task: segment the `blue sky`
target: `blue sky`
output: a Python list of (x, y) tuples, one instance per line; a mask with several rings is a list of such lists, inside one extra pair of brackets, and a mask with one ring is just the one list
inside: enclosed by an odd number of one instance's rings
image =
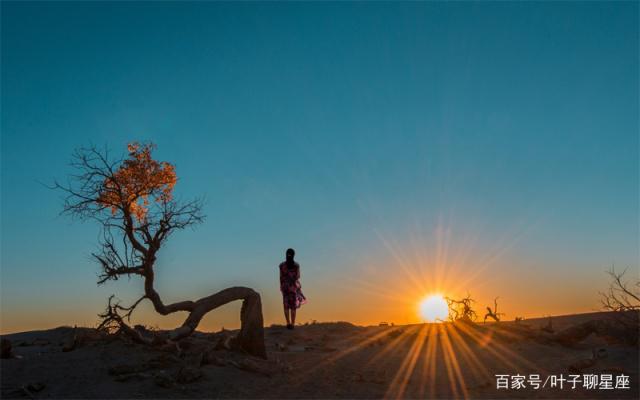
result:
[[(68, 164), (73, 148), (93, 143), (124, 152), (127, 141), (155, 141), (157, 158), (175, 163), (180, 181), (175, 190), (179, 197), (206, 196), (206, 223), (175, 235), (161, 254), (157, 270), (159, 291), (166, 301), (197, 298), (234, 284), (254, 287), (262, 293), (267, 323), (281, 320), (276, 268), (288, 246), (297, 248), (309, 304), (302, 310), (300, 319), (412, 322), (416, 318), (408, 305), (420, 292), (438, 290), (453, 294), (472, 291), (482, 303), (500, 295), (510, 316), (587, 311), (597, 308), (597, 291), (607, 286), (604, 271), (614, 263), (638, 277), (638, 88), (638, 2), (497, 3), (2, 3), (1, 282), (2, 331), (66, 324), (93, 324), (109, 293), (131, 300), (143, 290), (139, 280), (121, 281), (95, 288), (97, 268), (88, 257), (97, 244), (98, 227), (59, 216), (61, 196), (42, 185), (71, 174)], [(205, 329), (237, 325), (239, 305), (230, 305), (204, 320)], [(180, 319), (158, 317), (143, 307), (139, 318), (153, 325), (170, 326)], [(404, 284), (417, 274), (422, 283)]]

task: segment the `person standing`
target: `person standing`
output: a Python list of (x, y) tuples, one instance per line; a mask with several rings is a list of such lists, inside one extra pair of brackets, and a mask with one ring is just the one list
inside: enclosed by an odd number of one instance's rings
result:
[(290, 248), (286, 252), (286, 260), (279, 265), (280, 279), (280, 288), (283, 298), (284, 313), (287, 324), (287, 329), (294, 329), (296, 316), (296, 311), (301, 305), (306, 303), (306, 299), (301, 290), (300, 277), (300, 265), (294, 261), (295, 253), (294, 249)]

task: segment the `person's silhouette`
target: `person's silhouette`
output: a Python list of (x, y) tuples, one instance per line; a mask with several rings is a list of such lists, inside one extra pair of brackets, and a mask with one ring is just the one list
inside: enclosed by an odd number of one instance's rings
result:
[(289, 247), (286, 252), (286, 260), (279, 265), (280, 279), (280, 288), (283, 298), (284, 312), (287, 324), (287, 329), (294, 329), (296, 316), (296, 310), (307, 301), (302, 293), (301, 286), (299, 281), (300, 277), (300, 265), (294, 261), (295, 251)]

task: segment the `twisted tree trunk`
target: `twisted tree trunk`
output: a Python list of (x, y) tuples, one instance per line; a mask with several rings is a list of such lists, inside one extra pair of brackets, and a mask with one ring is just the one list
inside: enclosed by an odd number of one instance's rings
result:
[[(103, 321), (99, 328), (115, 323), (121, 332), (125, 333), (138, 343), (151, 344), (162, 344), (165, 340), (157, 336), (149, 338), (129, 326), (124, 322), (124, 318), (128, 318), (141, 301), (149, 298), (158, 314), (166, 315), (181, 311), (189, 312), (188, 316), (181, 326), (169, 332), (168, 340), (177, 341), (190, 335), (195, 331), (201, 320), (207, 313), (221, 306), (236, 300), (243, 300), (240, 317), (241, 323), (240, 332), (233, 342), (234, 347), (243, 350), (252, 355), (264, 358), (266, 357), (261, 299), (259, 294), (251, 288), (243, 287), (232, 287), (194, 301), (181, 301), (165, 305), (154, 287), (154, 273), (155, 251), (145, 250), (143, 264), (132, 272), (144, 277), (144, 295), (130, 307), (124, 307), (117, 304), (111, 304), (112, 296), (109, 300), (109, 304), (105, 313), (101, 315)], [(127, 271), (114, 270), (116, 275), (128, 273)], [(120, 315), (118, 311), (126, 311), (125, 315)]]
[[(114, 328), (130, 337), (136, 342), (149, 345), (160, 345), (166, 343), (166, 337), (155, 335), (151, 337), (142, 334), (138, 329), (131, 328), (124, 320), (129, 317), (142, 300), (147, 299), (151, 300), (157, 312), (162, 315), (166, 315), (180, 311), (185, 311), (189, 314), (181, 326), (169, 332), (168, 337), (169, 341), (178, 341), (187, 337), (195, 331), (201, 320), (207, 313), (221, 306), (236, 300), (242, 300), (242, 306), (240, 315), (241, 327), (239, 334), (233, 339), (232, 344), (234, 348), (243, 350), (249, 354), (263, 358), (267, 358), (264, 342), (264, 332), (261, 299), (260, 294), (250, 288), (244, 287), (232, 287), (194, 301), (185, 301), (164, 305), (159, 295), (153, 288), (152, 272), (145, 282), (145, 295), (129, 307), (123, 307), (117, 303), (112, 305), (113, 295), (109, 299), (106, 313), (99, 315), (104, 319), (98, 329), (109, 329)], [(127, 311), (123, 316), (118, 311)]]
[(266, 352), (264, 342), (264, 332), (261, 300), (260, 295), (251, 288), (243, 287), (232, 287), (223, 290), (210, 296), (202, 298), (194, 302), (189, 314), (182, 326), (170, 332), (169, 337), (172, 340), (178, 340), (188, 336), (195, 330), (203, 317), (209, 312), (223, 305), (236, 300), (243, 300), (240, 316), (241, 322), (241, 327), (240, 332), (234, 341), (238, 347), (253, 355), (266, 358)]
[(151, 300), (156, 311), (162, 315), (167, 315), (179, 311), (187, 311), (189, 314), (182, 326), (170, 332), (169, 336), (170, 340), (179, 340), (188, 336), (195, 330), (203, 317), (209, 312), (221, 306), (236, 300), (243, 300), (241, 311), (241, 329), (235, 343), (242, 349), (253, 355), (266, 358), (266, 352), (264, 344), (264, 332), (261, 299), (259, 294), (251, 288), (243, 287), (231, 287), (206, 297), (201, 298), (195, 301), (184, 301), (165, 305), (154, 287), (154, 270), (150, 264), (145, 270), (145, 297)]

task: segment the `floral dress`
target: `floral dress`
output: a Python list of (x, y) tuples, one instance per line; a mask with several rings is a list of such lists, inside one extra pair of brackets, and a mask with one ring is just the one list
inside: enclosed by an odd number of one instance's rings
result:
[(288, 309), (298, 309), (301, 305), (306, 303), (306, 299), (301, 290), (300, 277), (300, 268), (299, 264), (295, 262), (291, 265), (288, 265), (285, 261), (279, 265), (280, 277), (280, 289), (282, 293), (284, 307)]

